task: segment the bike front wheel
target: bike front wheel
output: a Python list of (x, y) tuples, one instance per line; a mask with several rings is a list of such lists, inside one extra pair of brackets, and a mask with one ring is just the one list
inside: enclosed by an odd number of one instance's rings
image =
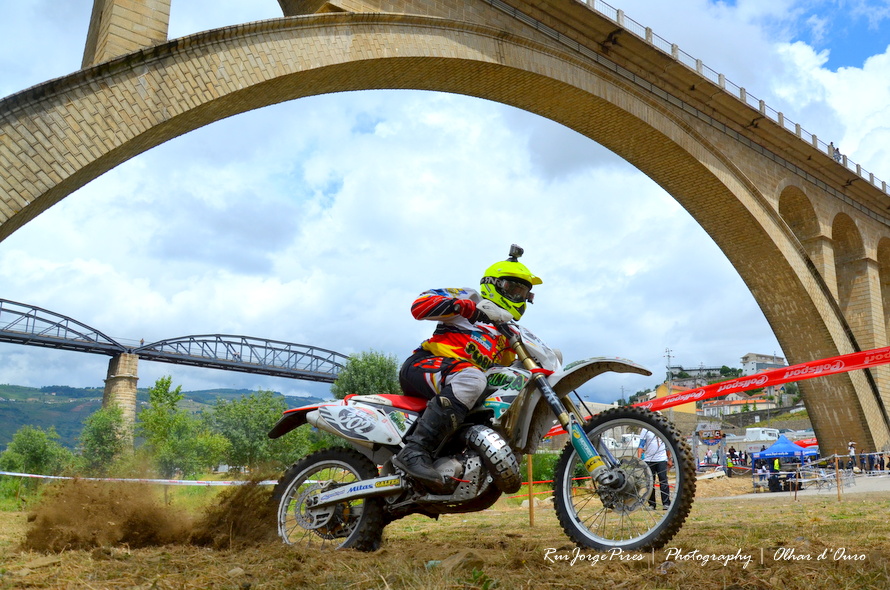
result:
[[(661, 415), (642, 408), (625, 407), (608, 410), (592, 418), (584, 428), (591, 441), (610, 467), (614, 477), (608, 485), (602, 485), (591, 478), (570, 442), (563, 451), (555, 471), (555, 505), (559, 521), (566, 534), (579, 546), (602, 551), (614, 549), (643, 550), (662, 548), (679, 530), (690, 512), (695, 492), (695, 466), (689, 446), (670, 422)], [(652, 454), (640, 457), (640, 438), (644, 438)]]

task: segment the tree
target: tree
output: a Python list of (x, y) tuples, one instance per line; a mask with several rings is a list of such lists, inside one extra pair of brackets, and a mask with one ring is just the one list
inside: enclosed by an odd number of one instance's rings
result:
[(219, 464), (227, 451), (229, 444), (225, 437), (210, 431), (200, 419), (177, 407), (183, 398), (180, 385), (171, 391), (172, 377), (166, 376), (158, 379), (153, 387), (149, 389), (149, 407), (139, 413), (139, 431), (145, 439), (145, 447), (155, 462), (162, 477), (170, 478), (179, 470), (185, 477), (190, 477)]
[(627, 405), (631, 405), (649, 396), (653, 390), (651, 389), (647, 389), (638, 391), (634, 394), (630, 395), (627, 401)]
[(387, 355), (371, 350), (350, 357), (338, 375), (336, 380), (331, 387), (331, 391), (338, 400), (352, 394), (400, 394), (401, 390), (398, 380), (398, 373), (399, 365), (394, 355)]
[(272, 392), (261, 390), (254, 394), (229, 402), (219, 399), (213, 409), (205, 416), (206, 423), (213, 431), (228, 439), (229, 445), (225, 460), (230, 466), (254, 468), (272, 462), (287, 464), (308, 451), (308, 428), (301, 428), (277, 439), (269, 439), (267, 434), (288, 407), (283, 397)]
[(735, 378), (741, 376), (743, 370), (739, 368), (731, 368), (725, 365), (720, 368), (720, 374), (722, 377)]
[(53, 426), (45, 431), (40, 427), (23, 426), (14, 435), (6, 450), (0, 456), (0, 470), (11, 471), (44, 475), (57, 475), (73, 463), (73, 453), (58, 443), (59, 436)]
[(96, 411), (85, 420), (80, 438), (84, 467), (89, 474), (104, 475), (116, 459), (122, 455), (132, 443), (121, 408), (115, 404)]
[(790, 397), (792, 401), (792, 405), (796, 405), (800, 402), (802, 398), (799, 386), (796, 382), (792, 382), (784, 384), (784, 396)]

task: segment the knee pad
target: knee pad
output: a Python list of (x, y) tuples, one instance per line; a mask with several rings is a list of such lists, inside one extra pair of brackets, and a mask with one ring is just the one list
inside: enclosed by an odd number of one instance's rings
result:
[(449, 376), (445, 390), (443, 390), (442, 395), (446, 395), (446, 390), (449, 389), (452, 397), (463, 406), (468, 409), (472, 408), (484, 391), (487, 383), (485, 375), (481, 370), (474, 368), (469, 368)]

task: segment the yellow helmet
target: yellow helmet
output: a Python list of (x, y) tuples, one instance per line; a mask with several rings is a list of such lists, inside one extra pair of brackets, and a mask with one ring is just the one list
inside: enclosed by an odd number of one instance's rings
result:
[(491, 301), (500, 307), (510, 312), (515, 320), (519, 320), (526, 310), (526, 302), (532, 303), (534, 296), (531, 292), (533, 285), (542, 284), (542, 280), (531, 272), (527, 267), (517, 260), (523, 253), (523, 249), (514, 244), (510, 248), (508, 260), (495, 263), (486, 270), (480, 282), (480, 291), (482, 297)]

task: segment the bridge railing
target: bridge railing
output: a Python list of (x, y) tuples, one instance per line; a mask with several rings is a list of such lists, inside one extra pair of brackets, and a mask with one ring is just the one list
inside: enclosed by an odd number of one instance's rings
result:
[(0, 298), (0, 342), (5, 342), (112, 355), (126, 351), (124, 347), (99, 331), (68, 317), (40, 308)]
[(92, 328), (70, 318), (38, 307), (0, 299), (0, 342), (19, 344), (114, 356), (124, 353), (130, 353), (146, 360), (243, 372), (288, 378), (333, 383), (349, 357), (340, 353), (313, 346), (251, 337), (215, 334), (178, 337), (133, 347), (126, 346)]
[(763, 116), (768, 118), (784, 129), (827, 155), (848, 170), (886, 194), (890, 194), (886, 183), (844, 155), (831, 143), (826, 143), (815, 134), (806, 130), (799, 124), (789, 119), (782, 113), (766, 105), (764, 101), (751, 94), (743, 87), (737, 85), (726, 79), (724, 75), (717, 72), (705, 65), (698, 59), (681, 50), (678, 46), (653, 33), (652, 29), (641, 24), (627, 17), (622, 9), (617, 9), (601, 0), (575, 0), (590, 9), (608, 18), (624, 29), (701, 75), (753, 109)]
[(207, 367), (324, 382), (333, 382), (349, 357), (337, 352), (313, 346), (241, 336), (215, 334), (186, 336), (164, 340), (134, 348), (131, 352), (143, 359), (160, 362)]

